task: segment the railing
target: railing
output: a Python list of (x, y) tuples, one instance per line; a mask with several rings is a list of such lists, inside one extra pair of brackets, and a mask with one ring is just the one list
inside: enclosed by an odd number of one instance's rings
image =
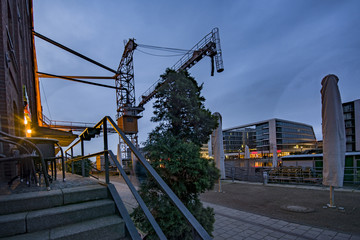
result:
[[(321, 185), (322, 181), (323, 167), (289, 167), (267, 168), (260, 167), (256, 168), (250, 167), (256, 170), (253, 179), (248, 175), (249, 169), (245, 167), (235, 167), (230, 164), (225, 164), (226, 173), (226, 177), (227, 177), (233, 180), (262, 182), (264, 181), (263, 172), (267, 172), (268, 182), (271, 183), (303, 184)], [(343, 183), (347, 186), (356, 186), (360, 185), (360, 166), (358, 167), (344, 167), (344, 178)]]
[[(191, 225), (197, 234), (194, 239), (200, 238), (201, 239), (212, 239), (206, 231), (180, 200), (143, 156), (125, 135), (116, 124), (109, 116), (106, 116), (92, 128), (86, 130), (80, 135), (80, 139), (70, 146), (65, 152), (66, 156), (71, 156), (71, 162), (82, 160), (82, 175), (85, 176), (84, 165), (84, 159), (100, 155), (104, 155), (105, 165), (105, 181), (108, 185), (111, 192), (115, 192), (114, 187), (110, 182), (109, 173), (109, 155), (113, 160), (133, 195), (144, 212), (145, 215), (154, 229), (160, 240), (161, 239), (167, 239), (159, 226), (139, 194), (129, 179), (124, 170), (116, 159), (115, 155), (108, 148), (108, 127), (107, 123), (109, 122), (112, 127), (120, 136), (150, 175), (153, 177), (160, 187)], [(102, 126), (103, 135), (104, 151), (87, 155), (84, 155), (84, 143), (85, 139), (89, 139), (89, 131), (96, 129), (101, 129)], [(138, 239), (139, 236), (128, 214), (121, 201), (119, 201), (119, 210), (123, 217), (130, 234), (133, 239)], [(81, 156), (73, 159), (73, 148), (79, 144), (81, 145)], [(121, 200), (119, 195), (115, 195), (115, 197)]]

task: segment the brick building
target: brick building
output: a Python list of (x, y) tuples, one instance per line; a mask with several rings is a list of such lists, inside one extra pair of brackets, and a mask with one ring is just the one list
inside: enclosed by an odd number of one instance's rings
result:
[(1, 18), (0, 29), (1, 52), (0, 65), (0, 130), (18, 136), (25, 136), (25, 117), (29, 125), (38, 126), (37, 115), (39, 112), (40, 101), (37, 97), (37, 85), (35, 79), (35, 74), (34, 50), (32, 32), (33, 23), (32, 16), (32, 2), (24, 0), (5, 0), (0, 3)]

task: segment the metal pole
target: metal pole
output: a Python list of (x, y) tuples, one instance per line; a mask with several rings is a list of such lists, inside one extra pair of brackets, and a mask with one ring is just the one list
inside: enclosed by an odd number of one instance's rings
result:
[[(85, 177), (85, 159), (83, 159), (81, 160), (82, 176)], [(84, 142), (82, 136), (81, 139), (81, 156), (84, 156)]]
[(334, 203), (334, 187), (332, 186), (330, 186), (330, 200), (329, 207), (333, 208), (336, 207)]
[(107, 120), (108, 119), (104, 118), (103, 125), (103, 131), (104, 137), (103, 135), (104, 141), (104, 150), (105, 168), (105, 178), (106, 184), (109, 184), (109, 166), (108, 151), (108, 147), (107, 130)]
[[(72, 174), (74, 174), (74, 163), (72, 160), (71, 164), (72, 168)], [(71, 146), (71, 159), (73, 159), (73, 149)]]

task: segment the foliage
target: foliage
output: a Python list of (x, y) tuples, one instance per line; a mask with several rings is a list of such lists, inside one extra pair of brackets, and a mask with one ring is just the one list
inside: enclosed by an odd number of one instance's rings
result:
[(205, 98), (200, 95), (202, 89), (202, 85), (198, 86), (197, 82), (190, 76), (188, 72), (182, 72), (178, 73), (172, 70), (167, 69), (166, 73), (160, 77), (167, 83), (159, 89), (156, 95), (156, 100), (153, 107), (155, 116), (150, 119), (154, 122), (158, 122), (160, 123), (152, 133), (169, 131), (176, 137), (185, 141), (190, 141), (195, 144), (200, 146), (208, 141), (211, 133), (217, 126), (217, 120), (204, 105)]
[[(74, 174), (81, 175), (82, 175), (82, 160), (79, 160), (74, 162)], [(92, 168), (92, 163), (90, 159), (84, 159), (85, 175), (87, 177), (89, 177), (89, 173)], [(66, 162), (67, 172), (72, 172), (72, 165), (71, 161), (67, 161), (69, 162)], [(80, 156), (77, 156), (74, 158), (78, 157)]]
[[(212, 161), (200, 157), (200, 147), (207, 142), (211, 133), (217, 126), (217, 119), (204, 106), (205, 99), (200, 95), (202, 87), (186, 72), (178, 73), (168, 69), (165, 74), (161, 76), (165, 84), (160, 88), (155, 96), (154, 111), (155, 116), (151, 120), (160, 124), (150, 133), (144, 149), (147, 157), (154, 168), (173, 191), (207, 231), (211, 233), (213, 229), (214, 217), (213, 209), (203, 207), (199, 199), (199, 194), (213, 188), (215, 180), (219, 178), (219, 172)], [(148, 179), (141, 185), (140, 193), (161, 228), (169, 239), (193, 239), (193, 231), (182, 215), (171, 203), (168, 197), (164, 195), (152, 177)], [(148, 239), (156, 239), (155, 233), (143, 214), (141, 208), (136, 208), (132, 214), (134, 221), (141, 230), (148, 233)]]

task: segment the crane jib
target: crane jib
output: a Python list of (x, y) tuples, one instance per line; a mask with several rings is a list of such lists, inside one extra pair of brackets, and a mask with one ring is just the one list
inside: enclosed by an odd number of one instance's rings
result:
[[(141, 97), (139, 100), (139, 104), (136, 108), (135, 101), (135, 90), (133, 66), (133, 53), (137, 46), (134, 39), (129, 39), (125, 47), (118, 69), (118, 77), (116, 77), (116, 86), (120, 86), (127, 88), (127, 92), (117, 90), (117, 108), (118, 112), (117, 119), (127, 115), (127, 112), (133, 108), (134, 112), (140, 113), (139, 109), (143, 109), (142, 107), (154, 97), (158, 89), (167, 82), (160, 79), (153, 84)], [(189, 69), (202, 59), (208, 55), (211, 59), (211, 76), (213, 76), (215, 67), (217, 72), (220, 73), (224, 71), (220, 41), (219, 32), (218, 28), (215, 28), (204, 37), (181, 57), (171, 68), (176, 71), (187, 70)], [(142, 45), (148, 47), (147, 45)]]

